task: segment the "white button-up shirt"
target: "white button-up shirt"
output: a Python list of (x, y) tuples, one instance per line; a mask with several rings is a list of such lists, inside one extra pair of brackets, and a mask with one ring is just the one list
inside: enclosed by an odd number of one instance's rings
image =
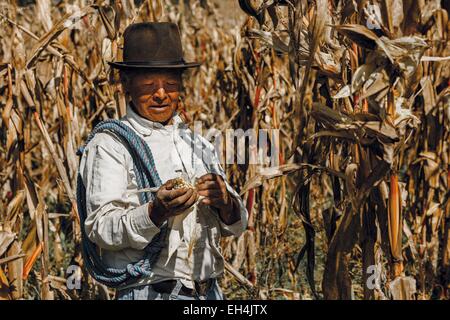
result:
[[(173, 119), (173, 124), (164, 126), (141, 117), (128, 105), (126, 115), (121, 120), (143, 138), (152, 151), (156, 168), (163, 183), (170, 179), (180, 177), (180, 173), (190, 178), (191, 182), (207, 173), (220, 174), (226, 182), (228, 191), (239, 201), (241, 220), (229, 226), (221, 220), (216, 210), (209, 206), (198, 203), (182, 214), (168, 219), (169, 231), (165, 246), (152, 270), (154, 275), (139, 280), (134, 286), (178, 278), (188, 287), (193, 288), (192, 281), (217, 277), (225, 270), (219, 242), (221, 236), (239, 236), (247, 226), (248, 214), (240, 196), (228, 183), (212, 144), (199, 135), (194, 135), (177, 114)], [(127, 147), (113, 133), (103, 132), (97, 134), (86, 146), (80, 164), (80, 171), (86, 190), (87, 219), (84, 226), (88, 236), (101, 250), (101, 257), (108, 266), (116, 268), (124, 268), (127, 264), (141, 260), (144, 254), (143, 250), (160, 230), (151, 220), (148, 213), (148, 203), (141, 203), (137, 193), (138, 187), (132, 159)], [(204, 149), (195, 149), (192, 140), (199, 146)]]

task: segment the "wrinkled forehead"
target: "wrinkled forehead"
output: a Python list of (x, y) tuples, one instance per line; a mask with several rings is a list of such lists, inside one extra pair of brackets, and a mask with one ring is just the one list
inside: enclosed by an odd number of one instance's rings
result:
[(141, 69), (139, 70), (128, 70), (122, 71), (126, 76), (134, 79), (135, 80), (153, 80), (162, 79), (181, 80), (181, 76), (182, 72), (180, 70), (162, 69)]

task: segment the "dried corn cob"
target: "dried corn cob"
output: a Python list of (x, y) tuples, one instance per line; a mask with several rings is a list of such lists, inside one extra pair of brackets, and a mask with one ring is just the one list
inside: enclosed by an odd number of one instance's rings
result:
[(184, 179), (180, 177), (175, 179), (175, 184), (173, 188), (174, 189), (178, 189), (185, 188), (194, 189), (194, 186), (190, 183), (184, 180)]

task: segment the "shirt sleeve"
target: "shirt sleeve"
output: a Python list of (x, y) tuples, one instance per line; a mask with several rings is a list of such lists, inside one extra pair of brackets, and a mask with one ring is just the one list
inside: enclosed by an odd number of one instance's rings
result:
[(221, 176), (225, 182), (228, 191), (237, 201), (239, 208), (240, 216), (240, 220), (230, 225), (228, 225), (222, 221), (218, 213), (218, 219), (220, 223), (221, 232), (223, 236), (234, 236), (238, 237), (246, 230), (248, 223), (248, 213), (246, 208), (240, 195), (236, 191), (229, 183), (225, 172), (221, 165), (215, 149), (213, 145), (204, 139), (202, 139), (203, 147), (207, 149), (208, 153), (207, 151), (205, 158), (207, 167), (209, 172), (217, 174)]
[(80, 164), (80, 170), (86, 190), (86, 204), (87, 216), (84, 226), (87, 235), (91, 241), (95, 243), (101, 248), (108, 250), (119, 250), (130, 248), (141, 250), (145, 248), (160, 230), (151, 220), (148, 213), (148, 203), (142, 204), (130, 201), (124, 194), (127, 188), (128, 180), (128, 172), (125, 154), (128, 150), (110, 135), (106, 133), (99, 133), (87, 146), (83, 154)]

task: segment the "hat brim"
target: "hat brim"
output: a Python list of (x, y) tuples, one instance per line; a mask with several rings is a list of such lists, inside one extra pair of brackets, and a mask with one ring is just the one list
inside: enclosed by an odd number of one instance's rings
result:
[(156, 65), (152, 64), (136, 64), (124, 62), (108, 62), (109, 65), (114, 68), (119, 69), (184, 69), (198, 67), (202, 64), (197, 62), (193, 62), (178, 64), (160, 64)]

